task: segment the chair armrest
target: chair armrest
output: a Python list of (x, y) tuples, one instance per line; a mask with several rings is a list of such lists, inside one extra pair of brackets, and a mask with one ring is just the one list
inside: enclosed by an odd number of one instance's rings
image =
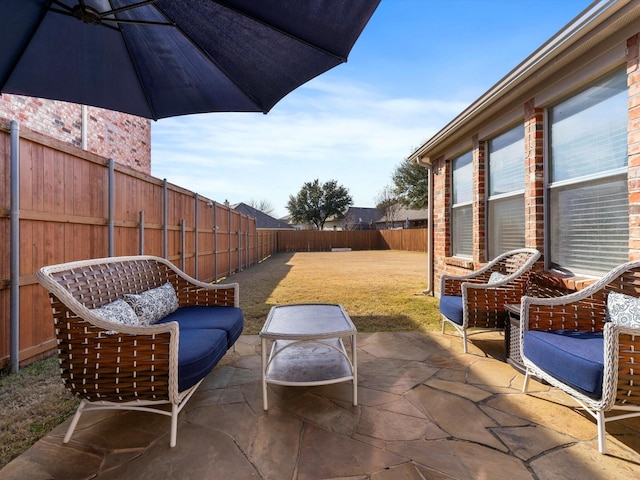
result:
[(526, 274), (531, 270), (535, 263), (541, 256), (540, 252), (534, 249), (523, 248), (510, 251), (502, 254), (492, 260), (481, 268), (475, 271), (465, 275), (455, 276), (446, 274), (441, 276), (441, 295), (462, 295), (462, 286), (464, 283), (479, 284), (487, 284), (490, 278), (492, 273), (496, 272), (504, 274), (508, 274), (502, 281), (490, 284), (492, 287), (505, 285), (510, 282)]

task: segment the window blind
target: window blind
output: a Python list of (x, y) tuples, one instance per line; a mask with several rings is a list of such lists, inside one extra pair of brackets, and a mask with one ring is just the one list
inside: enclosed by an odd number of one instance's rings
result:
[(628, 261), (628, 241), (629, 237), (628, 216), (628, 192), (626, 174), (613, 178), (583, 183), (579, 187), (567, 186), (551, 189), (551, 202), (558, 207), (553, 211), (550, 225), (552, 266), (560, 268), (578, 269), (583, 273), (596, 275), (605, 273), (615, 266)]

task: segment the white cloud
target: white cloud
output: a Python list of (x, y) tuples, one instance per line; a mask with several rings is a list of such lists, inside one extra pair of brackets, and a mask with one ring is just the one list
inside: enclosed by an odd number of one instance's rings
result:
[(275, 207), (277, 215), (285, 215), (288, 196), (297, 193), (304, 182), (318, 178), (322, 181), (334, 179), (349, 189), (356, 206), (373, 206), (375, 197), (383, 187), (391, 182), (391, 173), (398, 164), (467, 105), (456, 102), (411, 98), (386, 98), (367, 85), (335, 81), (329, 82), (319, 78), (296, 90), (277, 105), (268, 115), (245, 113), (220, 113), (188, 116), (161, 120), (152, 126), (152, 166), (154, 175), (221, 202), (227, 199), (232, 203), (253, 200), (267, 200)]

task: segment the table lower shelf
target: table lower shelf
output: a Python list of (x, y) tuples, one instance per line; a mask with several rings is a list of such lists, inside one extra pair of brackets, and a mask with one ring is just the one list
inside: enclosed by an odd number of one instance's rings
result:
[(269, 355), (267, 359), (267, 339), (262, 337), (262, 375), (263, 405), (264, 411), (268, 410), (267, 390), (267, 383), (288, 386), (312, 386), (333, 384), (342, 382), (351, 381), (353, 385), (353, 405), (357, 406), (357, 375), (356, 338), (355, 334), (349, 335), (351, 347), (351, 360), (346, 350), (342, 338), (336, 338), (301, 340), (287, 340), (279, 339), (273, 340)]
[(308, 341), (274, 340), (267, 364), (265, 379), (267, 383), (292, 386), (297, 385), (320, 385), (343, 382), (354, 379), (354, 370), (341, 339), (336, 338), (322, 340)]

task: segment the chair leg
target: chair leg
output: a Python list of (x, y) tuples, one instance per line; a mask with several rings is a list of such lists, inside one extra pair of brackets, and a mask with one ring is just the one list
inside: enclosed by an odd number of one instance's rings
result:
[(170, 447), (172, 448), (176, 446), (177, 442), (177, 424), (178, 416), (179, 412), (178, 405), (172, 404), (171, 422), (170, 441)]
[(462, 331), (463, 347), (464, 353), (468, 353), (467, 338), (467, 333), (466, 329), (463, 329)]
[(527, 393), (529, 381), (530, 379), (530, 373), (528, 369), (527, 369), (525, 373), (525, 375), (522, 390), (523, 393)]
[(606, 454), (606, 442), (605, 435), (606, 431), (605, 427), (606, 423), (604, 412), (601, 410), (596, 412), (597, 425), (598, 431), (598, 449), (601, 454)]
[(444, 318), (442, 318), (442, 334), (446, 333), (445, 332), (445, 324), (446, 322)]
[(87, 405), (87, 401), (83, 399), (80, 403), (73, 417), (70, 425), (67, 431), (63, 440), (63, 443), (67, 443), (70, 441), (71, 437), (74, 432), (80, 418), (86, 405)]

